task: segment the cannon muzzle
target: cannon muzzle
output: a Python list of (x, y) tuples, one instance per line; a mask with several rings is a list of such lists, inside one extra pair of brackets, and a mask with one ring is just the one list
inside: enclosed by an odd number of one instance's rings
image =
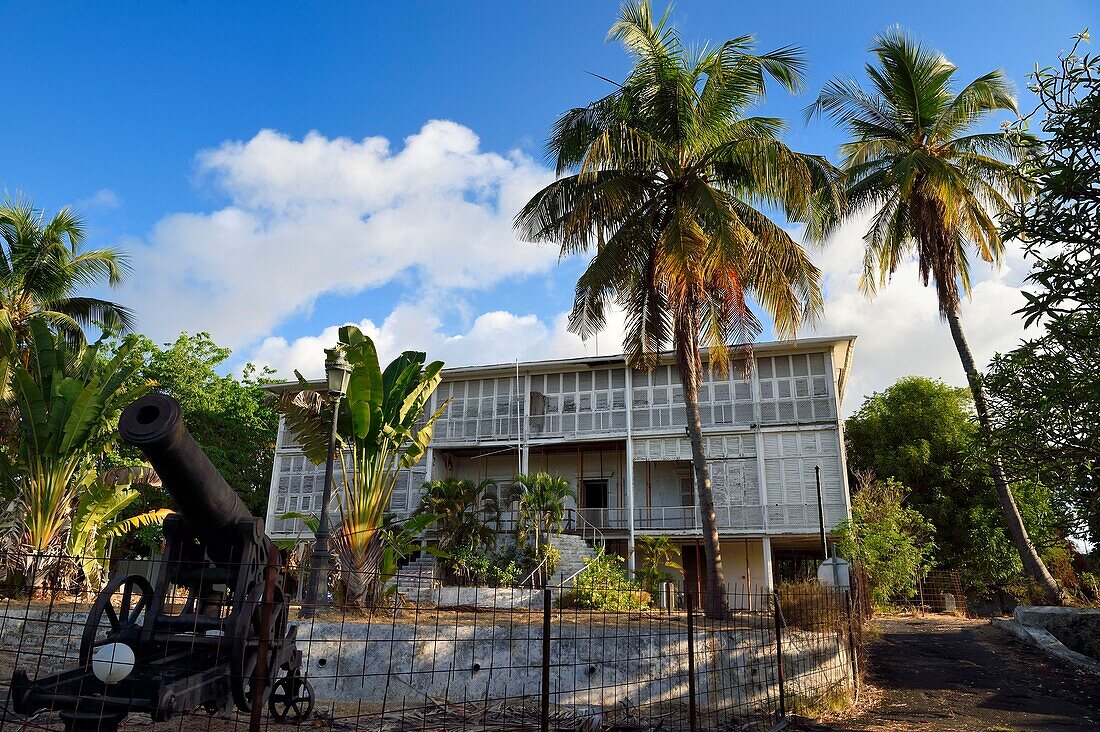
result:
[(197, 535), (207, 546), (212, 560), (218, 561), (231, 555), (235, 523), (252, 517), (246, 506), (227, 483), (187, 430), (179, 402), (173, 398), (159, 393), (151, 393), (137, 400), (123, 411), (119, 421), (119, 433), (125, 442), (140, 449), (152, 465), (178, 506), (179, 512)]

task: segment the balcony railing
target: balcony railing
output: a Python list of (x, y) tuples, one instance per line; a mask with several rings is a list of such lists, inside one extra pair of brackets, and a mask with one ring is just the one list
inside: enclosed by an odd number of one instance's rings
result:
[[(767, 506), (752, 505), (716, 507), (716, 518), (719, 529), (737, 531), (764, 531), (764, 512), (767, 511), (769, 531), (817, 532), (820, 528), (817, 503), (809, 504), (775, 504)], [(634, 531), (701, 531), (702, 525), (698, 508), (693, 506), (643, 506), (634, 508)], [(578, 513), (587, 523), (606, 531), (627, 531), (627, 508), (579, 508)], [(828, 504), (826, 508), (826, 527), (830, 530), (843, 519), (845, 506)]]

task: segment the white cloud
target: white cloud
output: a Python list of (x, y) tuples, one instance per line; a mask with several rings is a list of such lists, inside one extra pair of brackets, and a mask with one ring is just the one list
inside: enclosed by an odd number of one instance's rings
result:
[[(368, 319), (354, 324), (375, 341), (381, 361), (388, 361), (404, 350), (423, 350), (432, 359), (442, 359), (448, 366), (481, 365), (510, 362), (516, 359), (529, 360), (612, 354), (620, 352), (622, 320), (620, 313), (610, 313), (608, 325), (598, 338), (585, 342), (567, 330), (567, 313), (562, 313), (547, 322), (534, 315), (519, 315), (505, 311), (486, 312), (478, 316), (464, 332), (452, 333), (446, 332), (436, 310), (425, 305), (403, 305), (398, 307), (379, 325)], [(273, 368), (284, 378), (292, 378), (295, 368), (308, 377), (320, 377), (323, 372), (324, 350), (337, 344), (338, 326), (331, 326), (314, 336), (307, 336), (290, 341), (281, 337), (268, 337), (250, 355), (251, 362)]]
[(100, 211), (118, 208), (121, 204), (121, 200), (116, 192), (108, 188), (101, 188), (89, 197), (78, 201), (75, 205), (76, 211), (81, 211), (96, 210)]
[(489, 287), (507, 278), (542, 272), (554, 265), (558, 253), (553, 247), (518, 244), (512, 230), (512, 217), (533, 192), (552, 179), (550, 172), (519, 152), (503, 155), (480, 151), (478, 138), (470, 129), (448, 121), (430, 121), (394, 152), (385, 138), (329, 139), (314, 131), (299, 141), (267, 129), (246, 142), (229, 142), (198, 155), (199, 181), (210, 182), (229, 198), (228, 205), (210, 213), (177, 213), (157, 222), (147, 241), (129, 243), (138, 276), (117, 296), (120, 301), (140, 304), (141, 326), (155, 338), (168, 338), (182, 330), (209, 330), (218, 342), (234, 348), (257, 341), (293, 314), (308, 312), (323, 293), (352, 294), (407, 277), (410, 285), (433, 291)]
[[(946, 323), (940, 320), (934, 291), (921, 285), (915, 261), (902, 264), (886, 287), (871, 301), (857, 289), (862, 265), (863, 242), (866, 220), (860, 220), (843, 227), (816, 258), (825, 275), (825, 320), (812, 330), (821, 335), (854, 334), (858, 336), (844, 408), (846, 415), (857, 410), (866, 396), (909, 374), (940, 378), (952, 384), (966, 386), (966, 379)], [(1013, 314), (1023, 303), (1021, 286), (1029, 268), (1018, 245), (1009, 242), (1003, 267), (998, 270), (980, 261), (972, 263), (972, 300), (963, 303), (963, 327), (978, 365), (984, 366), (996, 352), (1010, 350), (1025, 334), (1020, 316)]]

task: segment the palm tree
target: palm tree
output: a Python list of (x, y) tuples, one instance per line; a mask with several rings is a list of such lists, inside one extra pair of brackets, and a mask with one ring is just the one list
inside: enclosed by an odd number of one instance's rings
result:
[(81, 217), (69, 208), (63, 208), (47, 221), (44, 212), (26, 201), (18, 200), (0, 205), (0, 339), (24, 354), (30, 335), (30, 321), (40, 317), (75, 346), (85, 342), (84, 329), (93, 325), (115, 332), (132, 328), (134, 319), (130, 310), (114, 302), (76, 294), (78, 290), (103, 284), (117, 285), (128, 271), (126, 257), (114, 248), (83, 250), (85, 228)]
[(790, 336), (821, 312), (820, 273), (799, 244), (763, 210), (779, 209), (789, 220), (807, 223), (807, 233), (814, 235), (830, 209), (841, 205), (837, 171), (823, 158), (793, 152), (781, 142), (782, 120), (748, 115), (765, 98), (767, 77), (792, 91), (800, 87), (805, 64), (800, 51), (792, 46), (756, 55), (753, 36), (741, 36), (715, 47), (687, 50), (666, 15), (655, 21), (647, 1), (625, 5), (608, 38), (621, 42), (635, 62), (629, 76), (606, 97), (565, 113), (555, 124), (548, 147), (560, 178), (535, 195), (516, 218), (516, 227), (527, 240), (558, 242), (563, 256), (592, 252), (592, 258), (577, 284), (570, 328), (585, 337), (604, 326), (607, 306), (613, 301), (626, 312), (624, 350), (631, 366), (651, 369), (671, 342), (682, 382), (703, 531), (708, 596), (703, 603), (713, 617), (724, 613), (720, 548), (708, 468), (703, 451), (697, 398), (703, 366), (701, 351), (706, 347), (710, 367), (722, 372), (729, 366), (730, 344), (750, 342), (763, 329), (748, 302), (754, 297), (781, 336)]
[(533, 535), (536, 550), (542, 545), (548, 543), (550, 535), (560, 533), (566, 514), (566, 500), (575, 497), (568, 480), (561, 476), (555, 476), (545, 472), (539, 472), (532, 474), (517, 474), (504, 499), (510, 505), (515, 502), (517, 508), (517, 522), (516, 533), (517, 542), (522, 546), (528, 546)]
[(440, 538), (438, 547), (445, 552), (464, 545), (476, 550), (492, 547), (497, 537), (493, 527), (499, 525), (499, 507), (495, 493), (496, 483), (488, 479), (476, 484), (471, 481), (453, 478), (424, 482), (420, 504), (416, 510), (416, 514), (429, 514), (434, 517), (433, 524)]
[[(990, 420), (981, 379), (961, 325), (960, 293), (969, 294), (971, 250), (986, 262), (999, 266), (1004, 248), (996, 218), (1030, 193), (1028, 184), (1012, 166), (1033, 139), (1010, 140), (1004, 133), (975, 131), (994, 111), (1018, 112), (1010, 83), (1000, 70), (979, 77), (956, 93), (954, 82), (955, 67), (941, 53), (925, 47), (897, 28), (876, 38), (871, 50), (879, 63), (866, 66), (872, 89), (866, 91), (853, 79), (830, 80), (806, 115), (824, 114), (848, 129), (851, 139), (841, 147), (850, 215), (871, 211), (861, 285), (870, 296), (887, 283), (900, 262), (915, 254), (923, 283), (935, 285), (940, 316), (947, 321), (969, 383), (982, 432), (989, 435)], [(1030, 541), (997, 454), (990, 449), (990, 469), (1011, 537), (1027, 570), (1052, 602), (1060, 598), (1060, 590)]]

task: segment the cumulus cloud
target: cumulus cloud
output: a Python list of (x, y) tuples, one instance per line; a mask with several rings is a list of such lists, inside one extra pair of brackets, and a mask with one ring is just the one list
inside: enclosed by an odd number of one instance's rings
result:
[[(943, 379), (949, 383), (965, 387), (966, 379), (946, 323), (940, 320), (934, 290), (922, 286), (914, 260), (901, 265), (888, 285), (871, 301), (858, 290), (866, 220), (851, 223), (836, 233), (825, 249), (814, 257), (825, 274), (825, 318), (811, 332), (823, 335), (852, 334), (858, 335), (844, 409), (848, 415), (858, 409), (864, 397), (909, 374)], [(1021, 288), (1029, 268), (1017, 243), (1008, 243), (1004, 265), (998, 270), (980, 261), (972, 263), (972, 299), (963, 303), (963, 327), (978, 365), (984, 366), (995, 353), (1012, 349), (1025, 334), (1020, 316), (1013, 314), (1023, 303)]]
[[(825, 319), (802, 335), (858, 335), (844, 407), (845, 415), (856, 411), (866, 396), (888, 386), (899, 378), (912, 374), (944, 379), (962, 387), (966, 381), (947, 326), (939, 318), (934, 292), (920, 284), (915, 262), (905, 263), (873, 301), (868, 299), (858, 290), (865, 222), (857, 221), (841, 229), (823, 250), (813, 254), (825, 274)], [(503, 363), (512, 361), (621, 353), (623, 323), (622, 312), (613, 312), (600, 338), (586, 342), (567, 331), (567, 313), (545, 318), (499, 310), (478, 314), (467, 328), (447, 329), (440, 316), (448, 304), (428, 300), (396, 307), (380, 324), (367, 319), (354, 323), (375, 340), (385, 360), (406, 349), (422, 350), (452, 366)], [(973, 298), (962, 306), (964, 326), (976, 359), (983, 366), (995, 352), (1011, 349), (1025, 335), (1020, 317), (1012, 313), (1022, 304), (1021, 286), (1029, 269), (1018, 246), (1009, 244), (1004, 265), (999, 271), (978, 262), (973, 268)], [(295, 368), (314, 378), (323, 374), (323, 351), (337, 342), (337, 326), (332, 326), (317, 334), (292, 340), (269, 336), (250, 352), (249, 360), (275, 368), (283, 378), (291, 378)]]
[(141, 272), (118, 297), (121, 302), (141, 303), (142, 327), (157, 338), (168, 338), (182, 330), (209, 330), (218, 341), (234, 348), (258, 341), (291, 315), (309, 312), (318, 297), (327, 293), (352, 294), (405, 277), (411, 286), (432, 291), (487, 288), (506, 279), (546, 271), (558, 258), (554, 247), (519, 246), (512, 231), (511, 218), (533, 192), (551, 180), (551, 173), (518, 151), (505, 155), (480, 150), (478, 137), (466, 127), (448, 121), (430, 121), (394, 151), (385, 138), (331, 139), (313, 131), (299, 141), (268, 129), (243, 142), (229, 142), (198, 155), (199, 181), (228, 197), (228, 204), (210, 213), (175, 213), (159, 221), (145, 241), (129, 243), (136, 271)]
[[(567, 330), (567, 313), (561, 313), (546, 321), (530, 314), (520, 315), (505, 311), (486, 312), (476, 317), (468, 329), (448, 334), (434, 308), (421, 305), (403, 305), (396, 308), (379, 325), (368, 319), (353, 323), (374, 340), (381, 360), (388, 361), (404, 350), (423, 350), (433, 359), (440, 359), (451, 366), (496, 364), (513, 361), (561, 358), (618, 353), (621, 345), (622, 317), (617, 311), (609, 315), (608, 325), (597, 339), (584, 341)], [(290, 340), (280, 337), (267, 337), (252, 353), (250, 359), (253, 363), (275, 369), (282, 378), (292, 378), (295, 368), (310, 379), (323, 375), (324, 349), (332, 347), (338, 341), (338, 326), (332, 326), (315, 335)]]

